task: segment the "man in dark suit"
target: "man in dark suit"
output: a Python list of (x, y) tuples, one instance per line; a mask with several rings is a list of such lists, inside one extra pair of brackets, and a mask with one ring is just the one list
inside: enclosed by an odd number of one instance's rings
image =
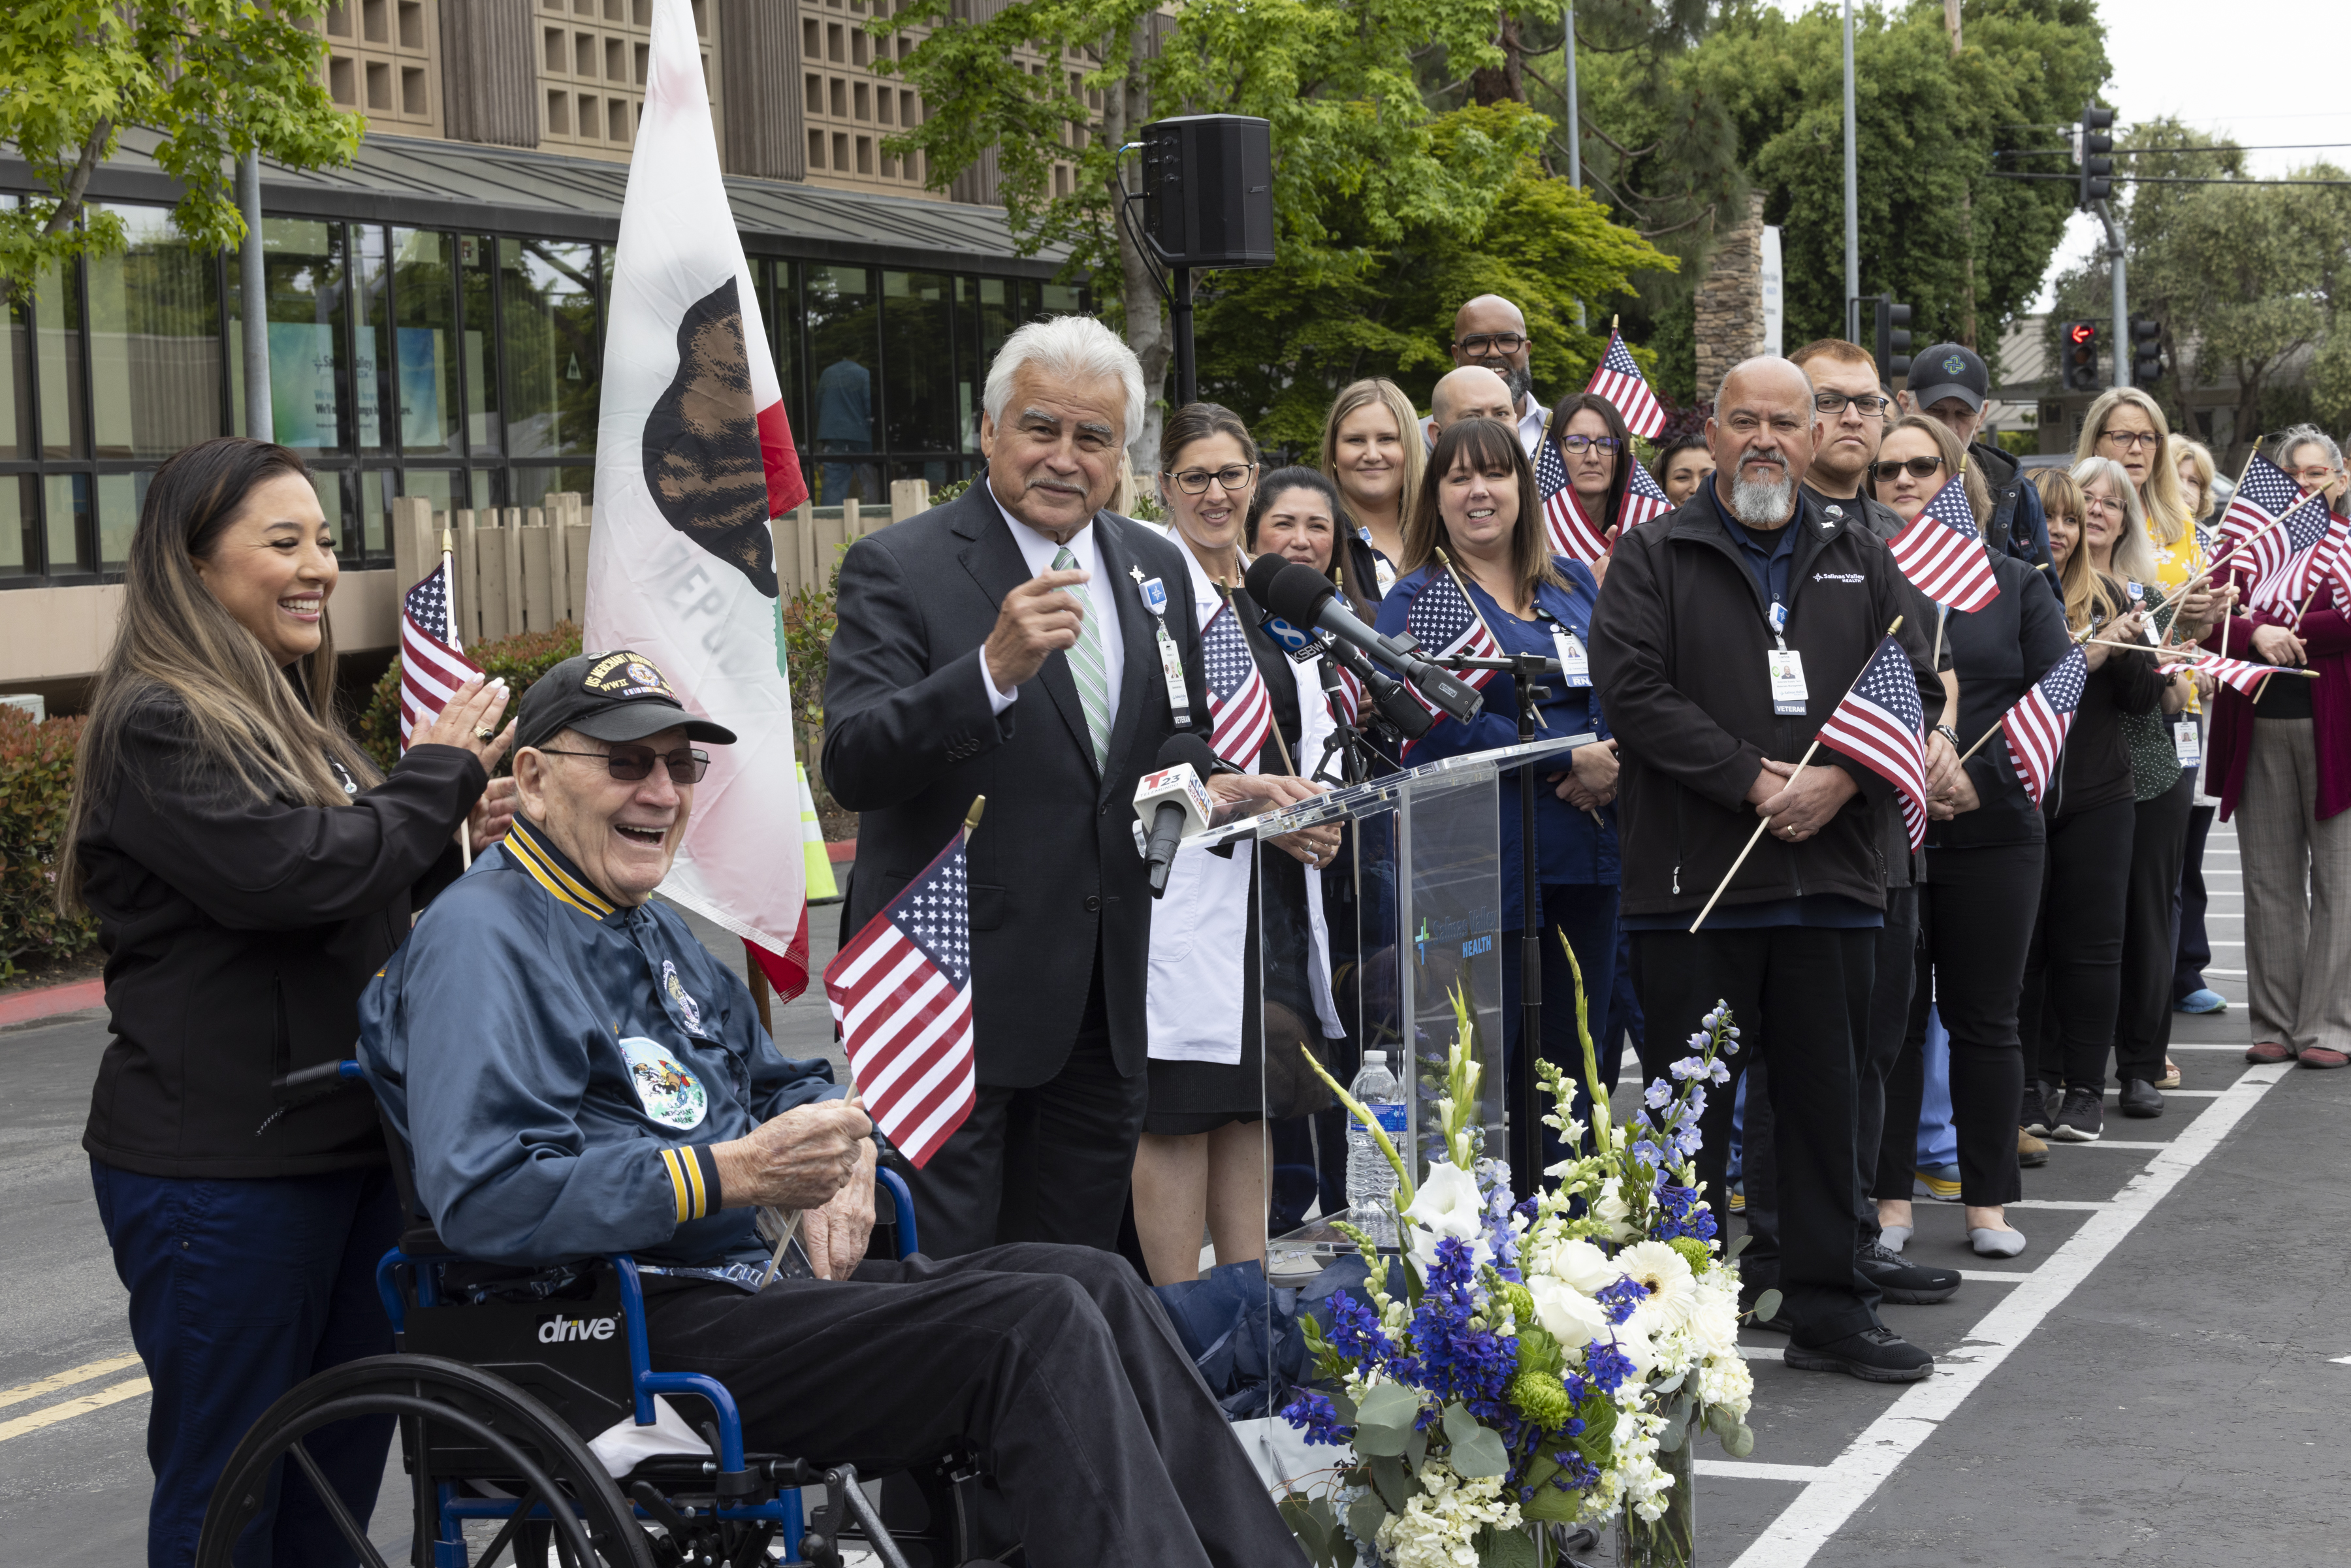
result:
[[(1068, 316), (1025, 326), (1008, 339), (987, 376), (980, 438), (988, 469), (960, 498), (859, 540), (843, 557), (828, 684), (822, 773), (836, 800), (862, 815), (849, 928), (860, 928), (944, 847), (978, 793), (989, 803), (967, 850), (978, 1100), (964, 1124), (914, 1177), (925, 1252), (946, 1258), (1014, 1240), (1114, 1246), (1145, 1099), (1145, 985), (1152, 900), (1132, 831), (1135, 783), (1180, 726), (1207, 739), (1206, 690), (1187, 570), (1178, 548), (1154, 529), (1102, 509), (1115, 487), (1120, 449), (1144, 411), (1141, 372), (1130, 350), (1097, 320)], [(1213, 793), (1297, 799), (1308, 791), (1294, 780), (1216, 779)]]

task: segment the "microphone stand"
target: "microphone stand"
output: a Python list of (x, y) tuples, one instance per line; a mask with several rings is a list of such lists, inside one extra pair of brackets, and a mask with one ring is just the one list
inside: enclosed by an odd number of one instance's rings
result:
[[(1541, 1191), (1542, 1170), (1542, 1090), (1532, 1064), (1541, 1049), (1542, 1014), (1541, 904), (1535, 850), (1535, 769), (1531, 762), (1520, 766), (1520, 806), (1522, 921), (1520, 1001), (1522, 1101), (1513, 1120), (1522, 1125), (1522, 1135), (1513, 1140), (1519, 1158), (1513, 1160), (1513, 1192), (1522, 1199)], [(1519, 743), (1531, 743), (1542, 725), (1537, 709), (1549, 694), (1535, 680), (1559, 671), (1557, 660), (1539, 655), (1520, 654), (1504, 658), (1447, 657), (1434, 661), (1452, 671), (1492, 670), (1511, 673), (1516, 697)]]

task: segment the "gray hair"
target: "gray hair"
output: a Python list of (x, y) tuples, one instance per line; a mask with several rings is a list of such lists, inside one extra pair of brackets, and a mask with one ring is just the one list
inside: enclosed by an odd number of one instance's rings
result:
[(2304, 423), (2291, 426), (2278, 436), (2275, 448), (2276, 460), (2281, 467), (2288, 465), (2298, 447), (2315, 444), (2325, 450), (2330, 466), (2339, 469), (2343, 466), (2343, 455), (2339, 444), (2314, 423)]
[[(2091, 482), (2103, 480), (2122, 501), (2126, 523), (2110, 558), (2113, 573), (2119, 578), (2144, 585), (2158, 581), (2159, 569), (2150, 543), (2143, 504), (2126, 469), (2115, 459), (2094, 455), (2075, 463), (2070, 475), (2085, 495)], [(2082, 548), (2087, 549), (2086, 534)]]
[(1123, 425), (1118, 436), (1122, 446), (1141, 432), (1145, 413), (1145, 396), (1141, 364), (1133, 350), (1097, 318), (1068, 314), (1027, 323), (1009, 335), (990, 366), (984, 387), (983, 404), (991, 422), (1001, 427), (1011, 394), (1013, 379), (1021, 369), (1032, 367), (1044, 375), (1068, 381), (1118, 378), (1124, 392)]

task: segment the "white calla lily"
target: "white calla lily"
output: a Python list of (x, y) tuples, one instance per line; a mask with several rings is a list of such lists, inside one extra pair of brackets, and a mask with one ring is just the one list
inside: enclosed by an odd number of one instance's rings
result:
[(1450, 1236), (1471, 1243), (1474, 1260), (1480, 1265), (1492, 1261), (1492, 1250), (1485, 1237), (1484, 1199), (1474, 1175), (1448, 1162), (1434, 1163), (1404, 1215), (1411, 1230), (1409, 1250), (1424, 1280), (1428, 1278), (1437, 1260), (1437, 1243)]

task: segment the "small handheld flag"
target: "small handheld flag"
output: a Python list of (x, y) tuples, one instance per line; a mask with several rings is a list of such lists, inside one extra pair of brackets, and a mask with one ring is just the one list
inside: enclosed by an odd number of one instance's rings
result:
[(822, 974), (825, 990), (858, 1091), (877, 1127), (920, 1169), (967, 1116), (976, 1100), (966, 828), (841, 949)]
[(2276, 465), (2256, 452), (2249, 461), (2238, 486), (2217, 528), (2212, 551), (2218, 557), (2231, 554), (2270, 528), (2289, 508), (2304, 499), (2298, 483)]
[(2011, 762), (2034, 806), (2039, 807), (2059, 767), (2064, 746), (2086, 685), (2088, 672), (2085, 654), (2079, 645), (2073, 647), (2000, 721), (2005, 732)]
[(405, 751), (418, 724), (443, 710), (465, 681), (484, 672), (462, 653), (455, 612), (455, 587), (450, 551), (444, 549), (435, 569), (407, 591), (403, 599), (401, 629), (401, 747)]
[(1908, 580), (1927, 597), (1959, 612), (1976, 612), (1997, 599), (2001, 591), (1959, 476), (1949, 478), (1888, 544), (1896, 564)]
[(1585, 391), (1604, 397), (1618, 410), (1629, 430), (1646, 439), (1655, 440), (1664, 428), (1667, 417), (1619, 332), (1613, 325), (1607, 348)]
[[(1629, 486), (1622, 506), (1618, 522), (1620, 528), (1629, 528), (1673, 510), (1675, 505), (1647, 469), (1637, 462), (1631, 466)], [(1631, 462), (1629, 453), (1625, 460)]]
[[(1438, 664), (1449, 658), (1497, 658), (1500, 650), (1463, 591), (1447, 570), (1433, 569), (1406, 612), (1405, 630)], [(1459, 671), (1460, 679), (1481, 690), (1494, 673), (1489, 670)], [(1408, 687), (1417, 701), (1440, 721), (1447, 716), (1422, 697), (1416, 689)]]
[(1538, 448), (1536, 474), (1550, 554), (1564, 556), (1587, 565), (1608, 552), (1609, 545), (1599, 526), (1585, 515), (1570, 480), (1556, 436), (1548, 433)]
[(1923, 706), (1909, 657), (1892, 636), (1883, 641), (1840, 704), (1820, 728), (1818, 741), (1868, 767), (1896, 787), (1913, 852), (1923, 846), (1928, 824)]
[(1272, 708), (1269, 693), (1228, 596), (1217, 609), (1201, 638), (1211, 726), (1210, 747), (1217, 756), (1246, 770), (1254, 770), (1272, 724)]
[[(2258, 579), (2249, 599), (2252, 609), (2291, 609), (2311, 594), (2325, 580), (2351, 527), (2344, 518), (2333, 516), (2323, 505), (2304, 507), (2290, 518), (2285, 528), (2255, 541), (2248, 555), (2282, 557), (2278, 563)], [(2264, 552), (2263, 544), (2270, 540), (2278, 541), (2274, 549)]]

